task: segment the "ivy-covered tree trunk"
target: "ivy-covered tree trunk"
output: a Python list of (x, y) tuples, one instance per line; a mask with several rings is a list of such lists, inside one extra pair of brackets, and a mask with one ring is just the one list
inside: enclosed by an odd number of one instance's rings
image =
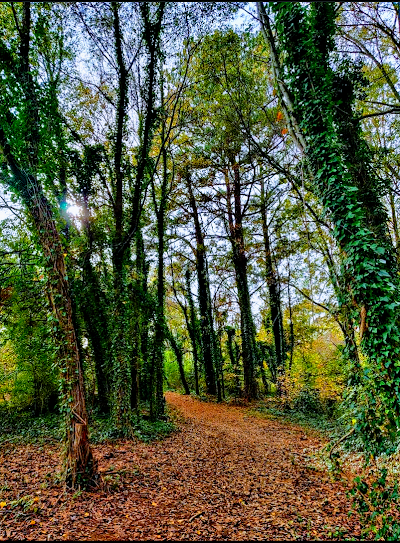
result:
[(131, 398), (132, 380), (128, 338), (126, 334), (128, 327), (128, 316), (127, 305), (129, 300), (127, 286), (128, 282), (126, 268), (128, 263), (129, 247), (124, 244), (124, 157), (124, 140), (128, 103), (128, 73), (125, 63), (123, 48), (123, 37), (120, 20), (118, 3), (112, 2), (112, 16), (113, 34), (118, 77), (118, 93), (117, 98), (113, 156), (114, 160), (114, 204), (113, 208), (115, 227), (112, 252), (112, 257), (114, 281), (114, 320), (112, 334), (113, 375), (114, 381), (113, 416), (115, 425), (120, 433), (129, 433), (131, 426)]
[(82, 280), (82, 287), (77, 293), (77, 310), (82, 314), (94, 358), (97, 388), (97, 402), (101, 412), (107, 415), (110, 411), (110, 398), (111, 389), (109, 360), (110, 356), (109, 343), (109, 323), (106, 315), (104, 295), (100, 287), (98, 275), (91, 262), (93, 251), (94, 238), (90, 219), (89, 198), (91, 187), (93, 171), (93, 164), (89, 157), (93, 158), (92, 154), (86, 149), (84, 165), (79, 161), (77, 171), (80, 181), (80, 191), (82, 198), (82, 223), (86, 236), (87, 246), (82, 256), (82, 269), (83, 273)]
[[(257, 347), (255, 338), (256, 332), (253, 319), (248, 281), (247, 266), (242, 219), (241, 184), (239, 164), (233, 166), (234, 175), (233, 190), (233, 195), (230, 182), (226, 173), (226, 179), (228, 210), (229, 236), (232, 247), (232, 257), (235, 270), (236, 282), (239, 303), (241, 320), (242, 351), (244, 380), (244, 392), (245, 398), (250, 400), (257, 398), (258, 393), (256, 379), (256, 369), (258, 365)], [(232, 195), (234, 200), (234, 210), (231, 201)]]
[(137, 409), (140, 397), (145, 400), (150, 400), (150, 387), (148, 367), (149, 333), (151, 307), (148, 290), (148, 278), (150, 269), (150, 265), (146, 258), (144, 242), (141, 228), (139, 228), (136, 234), (136, 266), (137, 280), (133, 283), (132, 288), (131, 301), (133, 314), (132, 319), (132, 336), (133, 348), (131, 364), (132, 381), (131, 404), (132, 409)]
[(215, 395), (217, 391), (215, 372), (215, 355), (216, 351), (214, 326), (213, 321), (212, 308), (209, 279), (206, 258), (206, 252), (205, 243), (196, 202), (194, 195), (190, 174), (187, 174), (186, 179), (189, 195), (189, 201), (192, 212), (192, 216), (194, 223), (196, 239), (196, 266), (199, 294), (199, 303), (201, 323), (201, 327), (202, 347), (207, 393), (211, 395)]
[(165, 315), (165, 265), (164, 261), (165, 243), (165, 222), (167, 199), (167, 185), (168, 177), (165, 170), (163, 183), (161, 199), (157, 214), (158, 248), (157, 290), (157, 300), (155, 320), (154, 352), (153, 379), (153, 384), (154, 390), (151, 400), (151, 415), (153, 419), (157, 418), (164, 415), (163, 387), (164, 377), (164, 348), (166, 328)]
[[(3, 172), (2, 180), (20, 199), (24, 205), (30, 219), (39, 244), (43, 252), (48, 278), (49, 297), (52, 307), (54, 327), (58, 337), (58, 362), (62, 387), (62, 410), (65, 417), (66, 435), (65, 474), (67, 486), (74, 488), (78, 485), (87, 486), (97, 477), (96, 463), (93, 458), (88, 436), (88, 418), (86, 410), (82, 368), (73, 318), (72, 302), (64, 254), (64, 250), (50, 204), (43, 192), (43, 188), (36, 175), (39, 170), (39, 151), (41, 142), (40, 125), (40, 113), (35, 84), (30, 65), (31, 49), (31, 2), (24, 2), (22, 8), (23, 16), (17, 28), (20, 40), (19, 58), (14, 58), (3, 42), (0, 47), (0, 61), (5, 77), (10, 77), (12, 86), (17, 81), (23, 92), (23, 109), (20, 113), (25, 115), (26, 129), (24, 145), (26, 152), (18, 161), (12, 149), (13, 124), (16, 119), (6, 103), (1, 103), (0, 134), (0, 148), (9, 170)], [(25, 158), (25, 164), (18, 163)]]
[[(396, 255), (387, 227), (388, 218), (380, 199), (378, 180), (371, 164), (371, 152), (362, 136), (360, 122), (354, 109), (355, 86), (357, 82), (354, 73), (350, 76), (333, 71), (330, 57), (334, 47), (336, 7), (334, 2), (313, 2), (307, 8), (298, 2), (270, 2), (275, 19), (274, 24), (284, 60), (278, 74), (281, 95), (290, 126), (297, 125), (297, 141), (301, 139), (318, 194), (335, 227), (334, 235), (343, 253), (343, 274), (348, 291), (349, 303), (352, 299), (355, 311), (354, 318), (360, 321), (362, 348), (368, 359), (368, 368), (364, 375), (363, 387), (358, 389), (353, 407), (357, 409), (357, 423), (355, 429), (363, 435), (369, 447), (379, 444), (388, 433), (395, 432), (400, 425), (400, 334), (398, 312), (400, 303), (398, 269)], [(258, 5), (264, 26), (268, 23), (264, 2)]]
[(102, 413), (107, 414), (111, 411), (109, 402), (111, 389), (109, 375), (109, 363), (108, 334), (108, 324), (103, 305), (102, 294), (98, 284), (98, 279), (91, 263), (89, 255), (85, 255), (83, 266), (83, 275), (84, 289), (83, 298), (80, 299), (80, 307), (88, 334), (94, 358), (98, 398), (98, 404)]
[[(148, 56), (146, 79), (143, 92), (145, 109), (141, 124), (140, 143), (133, 192), (129, 200), (130, 205), (128, 213), (125, 212), (126, 202), (126, 171), (124, 161), (124, 147), (125, 125), (128, 114), (128, 71), (123, 49), (124, 40), (119, 15), (119, 4), (112, 1), (113, 25), (116, 63), (119, 82), (118, 89), (116, 123), (114, 139), (114, 200), (113, 205), (115, 228), (113, 243), (113, 262), (115, 301), (114, 352), (115, 397), (114, 416), (116, 426), (126, 433), (131, 424), (132, 377), (132, 360), (130, 356), (130, 340), (125, 331), (129, 329), (129, 313), (127, 306), (129, 302), (129, 290), (126, 269), (129, 264), (131, 244), (140, 225), (143, 190), (153, 174), (151, 161), (149, 157), (155, 128), (158, 120), (158, 112), (156, 106), (156, 92), (158, 64), (161, 57), (160, 45), (162, 24), (165, 7), (164, 3), (159, 3), (154, 14), (147, 2), (139, 2), (141, 18), (143, 43)], [(155, 369), (158, 376), (157, 397), (162, 396), (162, 383), (160, 386), (160, 371)], [(163, 408), (163, 403), (160, 399), (158, 410)]]
[(0, 126), (0, 147), (10, 169), (9, 187), (20, 196), (33, 222), (38, 239), (44, 255), (49, 281), (49, 296), (54, 317), (54, 325), (58, 338), (58, 364), (62, 382), (63, 412), (65, 416), (67, 448), (65, 462), (67, 487), (75, 488), (78, 483), (84, 486), (95, 479), (96, 469), (88, 439), (88, 419), (86, 409), (82, 369), (77, 340), (73, 323), (72, 305), (62, 243), (57, 228), (50, 205), (43, 194), (41, 186), (34, 176), (26, 173), (20, 168), (14, 158), (3, 128)]

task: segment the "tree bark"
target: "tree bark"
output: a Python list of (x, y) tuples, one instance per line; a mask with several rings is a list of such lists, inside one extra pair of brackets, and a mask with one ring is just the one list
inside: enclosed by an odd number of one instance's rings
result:
[(183, 388), (185, 392), (185, 395), (190, 395), (190, 389), (187, 382), (184, 370), (183, 359), (183, 349), (174, 336), (170, 330), (167, 330), (167, 337), (175, 354), (177, 361), (181, 380)]
[[(245, 398), (249, 400), (257, 398), (258, 393), (255, 375), (258, 360), (255, 336), (256, 335), (251, 306), (251, 302), (248, 283), (247, 266), (242, 219), (241, 188), (241, 183), (239, 165), (235, 164), (233, 167), (234, 174), (233, 191), (233, 195), (227, 171), (226, 178), (228, 213), (229, 237), (232, 247), (232, 255), (235, 272), (241, 319), (242, 353), (243, 361), (244, 383), (244, 392)], [(234, 199), (234, 212), (232, 208), (232, 195)]]
[(285, 353), (286, 351), (281, 304), (280, 291), (280, 287), (276, 272), (274, 267), (271, 248), (267, 217), (267, 210), (265, 190), (264, 179), (261, 182), (261, 205), (260, 207), (262, 222), (264, 240), (265, 258), (266, 274), (269, 293), (270, 308), (273, 334), (274, 338), (276, 366), (278, 372), (284, 371), (285, 359)]
[[(43, 252), (48, 278), (49, 297), (53, 313), (54, 327), (58, 334), (58, 362), (62, 386), (63, 405), (62, 410), (65, 417), (66, 431), (65, 478), (67, 486), (74, 488), (78, 485), (89, 486), (97, 476), (96, 464), (93, 458), (88, 436), (88, 423), (81, 361), (73, 322), (72, 303), (64, 255), (64, 250), (50, 204), (44, 195), (42, 187), (35, 173), (37, 171), (40, 141), (39, 123), (40, 119), (38, 103), (36, 99), (35, 87), (30, 69), (31, 15), (31, 2), (24, 2), (22, 26), (20, 28), (20, 54), (19, 65), (15, 74), (21, 85), (25, 96), (28, 119), (27, 124), (26, 144), (30, 173), (20, 166), (13, 154), (4, 125), (0, 126), (0, 147), (10, 169), (9, 187), (20, 197), (31, 218), (40, 245)], [(0, 61), (6, 64), (6, 71), (13, 70), (13, 63), (7, 62), (8, 51), (2, 46)], [(10, 120), (14, 116), (9, 112)]]
[(201, 341), (198, 328), (198, 324), (194, 302), (191, 287), (190, 271), (188, 268), (185, 275), (186, 279), (187, 300), (188, 300), (190, 316), (185, 313), (185, 317), (187, 320), (187, 326), (192, 345), (194, 367), (195, 379), (195, 392), (198, 397), (200, 393), (199, 386), (199, 348), (201, 348)]
[(240, 380), (240, 375), (239, 362), (238, 358), (237, 353), (234, 352), (234, 344), (233, 339), (236, 333), (235, 329), (228, 326), (226, 330), (228, 338), (227, 344), (230, 361), (234, 372), (235, 378), (235, 397), (239, 399), (242, 395), (242, 390)]
[(203, 359), (204, 365), (207, 393), (211, 395), (216, 395), (217, 390), (216, 386), (215, 369), (215, 334), (213, 322), (211, 298), (208, 272), (207, 268), (205, 242), (198, 212), (197, 205), (194, 195), (191, 181), (189, 173), (186, 177), (186, 182), (189, 194), (189, 201), (192, 211), (192, 216), (194, 223), (196, 239), (196, 265), (199, 293), (199, 303), (201, 322), (201, 328)]

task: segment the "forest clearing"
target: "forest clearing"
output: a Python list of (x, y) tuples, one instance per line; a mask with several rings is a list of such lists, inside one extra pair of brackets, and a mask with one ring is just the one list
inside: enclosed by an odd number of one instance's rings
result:
[(360, 526), (355, 515), (349, 518), (350, 503), (346, 497), (346, 488), (321, 468), (313, 465), (313, 458), (323, 445), (317, 437), (306, 432), (300, 427), (254, 417), (245, 408), (199, 402), (193, 398), (167, 393), (168, 403), (181, 411), (180, 432), (152, 445), (129, 441), (120, 441), (93, 447), (101, 474), (119, 473), (121, 478), (116, 487), (105, 492), (64, 493), (62, 485), (45, 485), (52, 473), (60, 469), (60, 446), (54, 445), (6, 447), (1, 456), (0, 488), (7, 483), (11, 490), (6, 495), (8, 503), (23, 495), (28, 506), (1, 508), (3, 540), (34, 540), (49, 541), (60, 540), (95, 541), (182, 540), (191, 541), (308, 540), (357, 539), (360, 535)]
[(257, 539), (400, 540), (400, 2), (72, 2), (0, 2), (0, 455), (0, 537), (4, 539)]

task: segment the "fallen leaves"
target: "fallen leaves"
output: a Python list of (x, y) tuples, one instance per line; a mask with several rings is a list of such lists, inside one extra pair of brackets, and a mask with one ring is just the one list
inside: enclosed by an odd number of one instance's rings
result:
[[(329, 540), (338, 526), (350, 537), (356, 538), (360, 535), (357, 520), (347, 516), (349, 508), (344, 489), (339, 483), (332, 482), (324, 472), (307, 469), (307, 452), (322, 446), (318, 438), (308, 438), (300, 428), (285, 426), (275, 421), (255, 419), (240, 407), (209, 404), (168, 393), (167, 400), (184, 414), (186, 421), (179, 432), (164, 441), (146, 445), (135, 441), (122, 441), (115, 444), (104, 444), (93, 447), (103, 474), (113, 472), (119, 475), (118, 484), (96, 493), (66, 493), (49, 473), (55, 474), (60, 468), (60, 448), (51, 446), (41, 451), (39, 447), (17, 447), (10, 453), (0, 455), (0, 487), (9, 488), (0, 504), (0, 540), (12, 531), (15, 540), (102, 540), (207, 540)], [(36, 505), (40, 501), (40, 522), (30, 506), (8, 507), (20, 496), (30, 497), (23, 503)], [(135, 472), (126, 470), (134, 464)], [(24, 477), (29, 476), (29, 482), (24, 484)], [(22, 523), (21, 512), (26, 520)]]

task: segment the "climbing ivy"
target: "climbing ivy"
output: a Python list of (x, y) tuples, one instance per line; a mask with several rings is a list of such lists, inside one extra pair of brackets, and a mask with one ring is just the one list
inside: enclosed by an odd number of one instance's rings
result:
[(352, 410), (356, 429), (372, 452), (382, 449), (387, 438), (395, 438), (400, 420), (400, 332), (397, 314), (400, 301), (398, 272), (395, 254), (386, 225), (387, 217), (378, 193), (378, 186), (371, 164), (372, 154), (363, 138), (355, 106), (355, 84), (351, 78), (342, 74), (333, 61), (336, 10), (334, 2), (313, 2), (308, 8), (297, 2), (270, 2), (282, 60), (282, 77), (292, 101), (293, 114), (306, 143), (305, 154), (313, 177), (315, 189), (334, 225), (334, 235), (342, 251), (342, 271), (346, 286), (341, 303), (353, 306), (353, 322), (361, 321), (362, 348), (368, 362), (355, 368), (350, 385), (349, 405)]

